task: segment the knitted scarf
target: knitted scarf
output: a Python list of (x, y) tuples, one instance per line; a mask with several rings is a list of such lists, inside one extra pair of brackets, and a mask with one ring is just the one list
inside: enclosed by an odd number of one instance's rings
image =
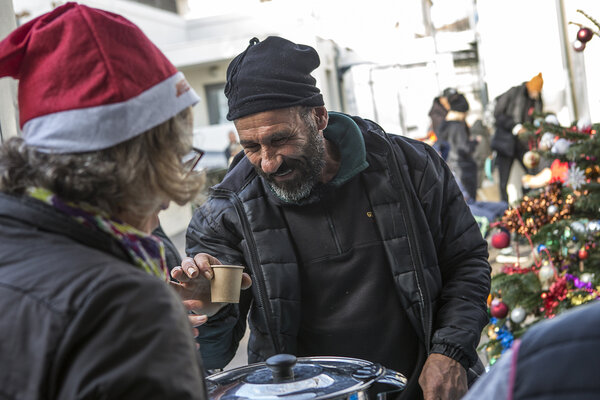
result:
[(27, 188), (27, 195), (50, 205), (60, 212), (67, 215), (88, 228), (106, 233), (118, 241), (121, 246), (133, 260), (134, 265), (150, 274), (158, 277), (165, 281), (167, 280), (167, 271), (165, 257), (165, 250), (162, 241), (153, 235), (149, 235), (122, 221), (111, 217), (105, 212), (86, 203), (77, 203), (62, 200), (52, 192), (46, 189), (38, 187)]

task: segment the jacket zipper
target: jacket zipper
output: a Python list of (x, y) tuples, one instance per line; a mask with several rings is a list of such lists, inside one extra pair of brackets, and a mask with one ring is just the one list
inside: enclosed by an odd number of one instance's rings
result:
[(342, 254), (342, 249), (333, 221), (330, 211), (327, 209), (324, 211), (326, 212), (328, 224), (335, 243), (338, 254)]
[(403, 214), (409, 218), (409, 225), (407, 233), (410, 248), (414, 248), (415, 252), (413, 259), (415, 263), (415, 269), (417, 280), (417, 287), (421, 300), (423, 311), (421, 321), (424, 327), (426, 352), (429, 356), (431, 345), (432, 315), (428, 290), (426, 286), (423, 271), (423, 262), (421, 256), (418, 238), (416, 231), (416, 222), (412, 213), (406, 207), (411, 204), (398, 163), (398, 161), (392, 145), (391, 139), (387, 133), (383, 132), (385, 138), (391, 152), (394, 162), (393, 168), (398, 178), (399, 188), (404, 200), (402, 207)]
[(247, 218), (240, 200), (237, 196), (229, 191), (221, 189), (213, 189), (213, 197), (230, 200), (233, 204), (241, 224), (244, 237), (246, 238), (248, 250), (251, 260), (251, 269), (256, 276), (260, 275), (260, 279), (256, 279), (256, 285), (258, 293), (258, 300), (263, 311), (263, 317), (267, 325), (269, 335), (275, 351), (277, 355), (283, 352), (276, 338), (275, 328), (272, 320), (270, 316), (272, 312), (269, 301), (266, 297), (265, 279), (264, 272), (260, 263), (258, 255), (256, 251), (256, 245), (250, 228), (250, 224)]

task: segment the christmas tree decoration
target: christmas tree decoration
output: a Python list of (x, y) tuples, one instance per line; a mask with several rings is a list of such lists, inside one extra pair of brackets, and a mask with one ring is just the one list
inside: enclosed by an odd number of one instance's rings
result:
[(538, 273), (538, 277), (540, 281), (543, 290), (547, 290), (554, 279), (555, 273), (555, 268), (548, 264), (544, 264), (540, 269)]
[(554, 143), (555, 136), (553, 133), (549, 132), (545, 132), (541, 137), (538, 146), (539, 150), (544, 151), (549, 151), (552, 147)]
[[(593, 37), (593, 35), (600, 35), (595, 31), (584, 25), (577, 23), (573, 22), (569, 22), (569, 24), (573, 24), (579, 26), (579, 29), (576, 34), (576, 39), (573, 43), (574, 50), (578, 51), (582, 51), (585, 49), (586, 45)], [(576, 11), (584, 16), (595, 25), (600, 29), (600, 25), (595, 19), (588, 15), (582, 10), (578, 10)]]
[(536, 175), (525, 174), (521, 179), (523, 187), (527, 189), (538, 189), (545, 186), (552, 181), (552, 173), (550, 168), (545, 168)]
[(566, 184), (572, 188), (572, 189), (577, 190), (585, 184), (587, 180), (585, 172), (580, 169), (576, 164), (572, 164), (568, 171), (568, 176), (566, 182)]
[(588, 284), (590, 284), (592, 281), (594, 277), (594, 274), (592, 273), (582, 273), (580, 277), (581, 282)]
[(600, 225), (599, 221), (591, 221), (589, 222), (588, 223), (586, 229), (588, 233), (595, 234), (599, 232), (600, 232)]
[(591, 181), (597, 180), (600, 176), (600, 166), (596, 165), (592, 165), (594, 166), (590, 166), (585, 169), (585, 173), (586, 183), (588, 179)]
[[(529, 141), (530, 152), (535, 152), (549, 163), (550, 176), (547, 185), (535, 185), (531, 177), (521, 182), (530, 190), (491, 225), (506, 230), (513, 243), (509, 243), (519, 258), (520, 251), (531, 250), (529, 257), (523, 262), (506, 264), (493, 274), (491, 284), (492, 301), (489, 306), (490, 320), (486, 331), (489, 340), (482, 345), (489, 364), (495, 363), (512, 344), (514, 339), (520, 337), (538, 322), (554, 317), (570, 309), (600, 299), (600, 134), (600, 123), (592, 123), (587, 117), (567, 126), (561, 126), (555, 115), (547, 114), (542, 121), (538, 116), (533, 123), (522, 124), (527, 131), (518, 136)], [(600, 25), (580, 10), (599, 30), (588, 32), (583, 25), (579, 26), (583, 41), (579, 40), (582, 50), (594, 34), (599, 36)]]
[(562, 155), (566, 154), (570, 146), (570, 141), (564, 138), (559, 138), (553, 145), (550, 152)]
[(577, 39), (582, 42), (586, 43), (591, 40), (593, 36), (593, 32), (591, 29), (586, 27), (583, 27), (578, 30), (577, 35)]
[(526, 315), (526, 313), (525, 309), (519, 306), (513, 309), (510, 314), (510, 318), (513, 322), (518, 324), (522, 323), (525, 319)]
[(510, 243), (510, 237), (509, 233), (503, 230), (496, 233), (492, 236), (491, 243), (494, 248), (501, 249), (508, 247)]
[(540, 161), (540, 156), (538, 152), (534, 151), (529, 151), (524, 154), (523, 158), (523, 162), (526, 168), (531, 169), (532, 169), (538, 166)]
[(508, 307), (505, 303), (498, 299), (494, 299), (491, 304), (490, 311), (491, 316), (495, 318), (501, 319), (506, 317), (508, 313)]
[(586, 46), (586, 44), (585, 43), (580, 41), (581, 40), (575, 40), (572, 45), (574, 50), (577, 52), (581, 52), (585, 50)]
[(555, 125), (560, 125), (559, 121), (556, 115), (552, 114), (548, 114), (545, 118), (544, 121), (546, 124)]
[(576, 234), (581, 235), (585, 234), (586, 232), (586, 227), (587, 221), (584, 222), (580, 221), (574, 221), (571, 223), (571, 227)]
[[(562, 186), (559, 182), (555, 182), (544, 188), (537, 197), (524, 196), (519, 206), (507, 210), (501, 220), (501, 225), (510, 231), (515, 231), (521, 235), (526, 236), (535, 235), (543, 225), (554, 223), (569, 216), (573, 207), (574, 197), (570, 194), (562, 195)], [(551, 205), (558, 207), (558, 211), (552, 215), (548, 215), (547, 209)]]
[(578, 130), (583, 132), (587, 132), (591, 131), (592, 125), (591, 121), (589, 117), (581, 117), (577, 122), (576, 126)]
[(551, 171), (551, 181), (557, 181), (563, 183), (565, 183), (568, 176), (568, 172), (569, 164), (568, 162), (561, 162), (558, 158), (552, 162), (550, 169)]

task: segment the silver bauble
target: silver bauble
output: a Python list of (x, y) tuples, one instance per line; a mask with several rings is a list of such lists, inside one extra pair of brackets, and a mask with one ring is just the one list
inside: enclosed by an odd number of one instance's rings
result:
[(586, 227), (582, 222), (578, 221), (575, 221), (571, 223), (571, 227), (575, 233), (581, 235), (586, 233)]
[(558, 211), (558, 207), (556, 205), (552, 204), (548, 206), (547, 211), (548, 216), (552, 216), (556, 214)]
[(545, 117), (545, 122), (549, 124), (557, 125), (561, 125), (560, 124), (557, 117), (553, 114), (550, 114)]
[(510, 318), (513, 322), (518, 323), (520, 323), (524, 321), (526, 316), (526, 312), (522, 307), (518, 306), (513, 309), (510, 314)]
[(553, 145), (551, 149), (551, 152), (556, 154), (560, 154), (562, 155), (566, 154), (570, 146), (570, 142), (566, 139), (562, 138), (559, 138)]
[(582, 274), (581, 275), (579, 278), (581, 282), (588, 283), (592, 282), (594, 275), (595, 274), (587, 272)]
[(577, 125), (577, 129), (580, 131), (591, 128), (592, 122), (591, 124), (591, 119), (588, 117), (581, 117), (583, 118), (579, 119), (576, 125)]
[(587, 226), (587, 231), (590, 233), (594, 234), (600, 231), (600, 223), (597, 221), (590, 221)]
[(554, 143), (554, 140), (555, 136), (553, 133), (549, 132), (545, 132), (542, 136), (539, 143), (538, 148), (543, 151), (549, 151), (552, 147)]

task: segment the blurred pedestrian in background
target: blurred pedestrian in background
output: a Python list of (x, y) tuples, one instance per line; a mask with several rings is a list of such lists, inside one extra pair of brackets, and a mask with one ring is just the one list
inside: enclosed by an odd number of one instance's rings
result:
[(232, 130), (228, 132), (228, 137), (229, 143), (225, 150), (224, 150), (228, 165), (230, 164), (236, 154), (243, 150), (243, 149), (238, 140), (236, 133)]
[(449, 110), (444, 120), (438, 129), (440, 133), (439, 137), (443, 137), (447, 141), (449, 148), (447, 159), (447, 163), (453, 173), (463, 186), (470, 199), (475, 200), (477, 189), (477, 165), (473, 157), (477, 140), (471, 138), (469, 127), (465, 121), (469, 107), (468, 101), (462, 93), (455, 93), (449, 100)]
[(446, 139), (440, 137), (440, 127), (445, 120), (447, 114), (450, 108), (449, 99), (458, 93), (456, 89), (452, 88), (445, 88), (441, 95), (434, 98), (431, 108), (428, 114), (431, 120), (430, 133), (432, 130), (437, 139), (433, 144), (433, 147), (441, 154), (443, 159), (446, 160), (448, 155), (449, 145)]
[(490, 144), (491, 140), (489, 128), (485, 125), (481, 119), (477, 119), (470, 128), (471, 137), (477, 142), (473, 153), (473, 157), (477, 166), (477, 187), (480, 188), (485, 177), (485, 168), (486, 160), (490, 157), (492, 152)]
[(507, 186), (512, 166), (515, 160), (520, 163), (524, 170), (528, 171), (523, 162), (523, 156), (529, 150), (517, 136), (525, 132), (524, 123), (532, 123), (536, 113), (543, 112), (543, 102), (541, 96), (543, 84), (542, 74), (540, 73), (528, 81), (513, 87), (495, 99), (494, 117), (495, 121), (495, 131), (491, 143), (491, 147), (496, 153), (495, 162), (499, 175), (499, 193), (502, 201), (508, 202)]
[[(180, 299), (167, 285), (164, 251), (160, 241), (149, 234), (158, 224), (158, 212), (172, 201), (182, 205), (193, 198), (200, 185), (181, 160), (191, 149), (192, 115), (190, 107), (199, 100), (182, 75), (133, 23), (118, 15), (70, 2), (17, 28), (0, 45), (0, 76), (19, 78), (19, 110), (23, 137), (8, 139), (0, 149), (0, 331), (4, 334), (0, 348), (0, 392), (5, 399), (204, 399), (206, 395), (198, 354), (195, 350), (191, 327)], [(196, 317), (197, 324), (205, 317)]]

